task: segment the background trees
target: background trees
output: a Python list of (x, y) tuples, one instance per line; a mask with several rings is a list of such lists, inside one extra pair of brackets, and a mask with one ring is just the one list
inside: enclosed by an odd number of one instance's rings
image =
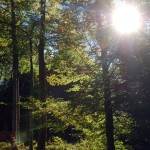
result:
[[(30, 149), (36, 148), (28, 134), (33, 132), (33, 138), (38, 144), (38, 149), (51, 149), (62, 148), (75, 149), (79, 148), (86, 149), (149, 149), (149, 96), (149, 46), (148, 35), (144, 32), (144, 28), (140, 31), (144, 34), (125, 36), (120, 37), (113, 29), (105, 19), (108, 18), (111, 12), (112, 6), (110, 1), (99, 1), (101, 0), (87, 2), (81, 1), (40, 1), (33, 1), (27, 2), (23, 0), (17, 1), (13, 1), (1, 1), (0, 4), (0, 66), (1, 79), (0, 84), (0, 107), (1, 115), (0, 120), (2, 123), (0, 129), (7, 131), (13, 128), (9, 125), (12, 120), (10, 113), (16, 111), (14, 116), (18, 114), (19, 107), (21, 107), (20, 115), (13, 121), (18, 121), (13, 124), (14, 131), (20, 132), (20, 140), (26, 143), (28, 150), (30, 138)], [(14, 95), (15, 99), (12, 98), (14, 88), (15, 93), (21, 93), (18, 95)], [(145, 6), (142, 2), (141, 7), (142, 11)], [(39, 139), (43, 139), (38, 141), (38, 132), (40, 131)], [(15, 101), (15, 110), (12, 106)], [(29, 122), (32, 116), (32, 121), (29, 126)], [(12, 77), (15, 79), (13, 83)], [(12, 63), (14, 66), (12, 70)], [(19, 126), (19, 119), (21, 121)], [(18, 103), (20, 99), (21, 103)]]

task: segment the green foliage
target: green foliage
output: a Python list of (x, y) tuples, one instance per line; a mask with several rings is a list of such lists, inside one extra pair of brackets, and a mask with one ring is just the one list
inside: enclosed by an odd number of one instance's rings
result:
[(77, 150), (75, 149), (84, 150), (94, 150), (103, 149), (101, 150), (105, 149), (104, 145), (98, 141), (98, 138), (96, 143), (94, 140), (94, 139), (90, 141), (86, 140), (81, 140), (81, 142), (76, 144), (69, 144), (64, 141), (60, 138), (58, 137), (54, 137), (54, 138), (53, 142), (49, 143), (46, 148), (47, 148), (47, 150), (55, 149), (57, 150), (61, 150), (59, 149), (64, 150)]
[(65, 150), (66, 148), (66, 143), (59, 137), (53, 137), (53, 138), (52, 142), (48, 142), (46, 148), (48, 150), (52, 150), (54, 149), (59, 150)]
[(5, 150), (9, 148), (10, 148), (11, 144), (10, 146), (10, 143), (2, 142), (0, 142), (0, 150)]
[[(129, 52), (125, 46), (125, 51), (121, 52), (120, 44), (123, 40), (116, 36), (110, 26), (104, 27), (99, 27), (95, 19), (101, 13), (108, 15), (111, 9), (110, 1), (94, 1), (87, 2), (80, 1), (76, 2), (71, 0), (64, 1), (58, 0), (47, 0), (45, 22), (46, 29), (45, 34), (45, 55), (47, 82), (47, 89), (53, 89), (57, 87), (65, 87), (65, 91), (67, 96), (67, 101), (63, 96), (61, 99), (50, 97), (51, 92), (47, 91), (47, 98), (45, 103), (41, 102), (38, 98), (39, 93), (38, 88), (39, 84), (38, 79), (38, 71), (39, 73), (38, 63), (39, 27), (39, 18), (41, 17), (39, 11), (39, 1), (14, 0), (15, 4), (17, 35), (19, 54), (19, 74), (30, 73), (30, 60), (32, 56), (33, 63), (35, 84), (35, 98), (29, 97), (27, 101), (19, 103), (25, 110), (29, 110), (33, 119), (33, 130), (37, 130), (45, 126), (49, 127), (50, 131), (54, 133), (63, 133), (68, 126), (73, 125), (78, 130), (82, 131), (85, 136), (79, 143), (74, 144), (68, 143), (60, 137), (53, 136), (53, 140), (47, 143), (47, 149), (63, 149), (74, 150), (78, 149), (85, 150), (91, 150), (106, 149), (105, 125), (104, 110), (104, 103), (102, 73), (102, 61), (101, 48), (107, 48), (105, 61), (109, 67), (110, 86), (113, 109), (114, 129), (115, 145), (117, 150), (123, 150), (130, 149), (128, 145), (135, 141), (149, 144), (150, 138), (148, 134), (150, 122), (149, 118), (150, 94), (149, 82), (150, 70), (149, 66), (150, 62), (150, 44), (148, 36), (145, 33), (145, 28), (140, 30), (145, 34), (138, 34), (138, 37), (128, 37), (127, 41), (129, 45), (133, 43), (132, 52)], [(11, 16), (10, 2), (2, 0), (0, 3), (0, 80), (10, 79), (12, 75), (12, 41), (10, 32)], [(45, 113), (48, 117), (47, 124), (40, 124), (39, 119)], [(145, 5), (142, 1), (137, 3), (141, 6), (141, 10), (149, 10), (149, 5)], [(0, 147), (4, 148), (8, 147), (7, 143), (1, 143)], [(30, 39), (32, 39), (32, 48), (33, 52), (30, 51)], [(19, 148), (23, 150), (25, 147), (20, 143)], [(5, 101), (0, 103), (2, 106), (6, 105)], [(140, 133), (140, 137), (136, 136)], [(132, 42), (130, 43), (130, 38)]]

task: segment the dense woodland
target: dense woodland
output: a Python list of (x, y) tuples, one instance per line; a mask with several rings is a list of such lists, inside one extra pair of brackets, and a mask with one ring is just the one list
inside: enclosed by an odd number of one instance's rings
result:
[(139, 7), (143, 17), (142, 27), (138, 33), (125, 35), (121, 35), (115, 30), (111, 24), (111, 14), (113, 7), (113, 2), (110, 0), (0, 0), (0, 150), (12, 149), (25, 150), (101, 150), (150, 150), (150, 43), (149, 38), (150, 38), (148, 26), (150, 14), (150, 3), (146, 0), (131, 1)]

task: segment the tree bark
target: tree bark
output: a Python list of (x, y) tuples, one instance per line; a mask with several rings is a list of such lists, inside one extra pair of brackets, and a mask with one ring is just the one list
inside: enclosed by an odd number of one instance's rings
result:
[(96, 37), (99, 43), (100, 43), (101, 51), (102, 72), (103, 84), (103, 94), (104, 102), (105, 120), (106, 137), (107, 143), (107, 150), (115, 150), (114, 139), (114, 133), (113, 118), (112, 107), (111, 96), (110, 79), (109, 70), (109, 66), (110, 60), (107, 58), (112, 56), (108, 56), (109, 49), (109, 42), (107, 41), (109, 36), (110, 36), (106, 28), (106, 26), (105, 21), (104, 21), (102, 16), (105, 16), (108, 20), (109, 22), (109, 18), (111, 15), (111, 1), (109, 0), (105, 1), (96, 0), (95, 2), (96, 14), (97, 24), (98, 24), (97, 28), (97, 32)]
[(105, 49), (106, 50), (102, 50), (101, 55), (102, 53), (102, 68), (103, 78), (104, 94), (104, 101), (105, 117), (105, 123), (106, 121), (105, 126), (106, 130), (107, 146), (107, 150), (115, 150), (114, 139), (114, 132), (113, 119), (112, 108), (111, 97), (110, 80), (109, 71), (109, 67), (107, 63), (106, 54), (107, 56), (107, 50)]
[(16, 20), (15, 9), (15, 5), (13, 0), (11, 0), (11, 34), (12, 40), (13, 56), (13, 102), (12, 119), (12, 130), (14, 133), (18, 142), (20, 139), (19, 131), (20, 117), (20, 107), (18, 103), (20, 102), (19, 95), (19, 78), (18, 71), (19, 73), (18, 68), (18, 50), (17, 45), (16, 28)]
[[(45, 66), (44, 55), (45, 39), (45, 8), (46, 0), (41, 0), (40, 5), (41, 6), (40, 11), (41, 15), (40, 24), (40, 32), (39, 45), (38, 49), (39, 53), (39, 84), (40, 94), (40, 98), (41, 102), (45, 102), (46, 101), (45, 90)], [(41, 124), (44, 126), (40, 129), (39, 133), (38, 148), (36, 149), (41, 150), (45, 150), (46, 133), (46, 125), (45, 127), (47, 120), (47, 119), (46, 115), (42, 115), (41, 118)]]
[[(33, 59), (32, 58), (33, 54), (32, 43), (32, 39), (31, 37), (29, 42), (30, 50), (30, 96), (33, 96), (34, 94), (34, 79), (33, 64)], [(29, 120), (30, 124), (30, 143), (29, 150), (33, 150), (33, 130), (32, 119), (32, 115), (30, 110), (30, 116)]]

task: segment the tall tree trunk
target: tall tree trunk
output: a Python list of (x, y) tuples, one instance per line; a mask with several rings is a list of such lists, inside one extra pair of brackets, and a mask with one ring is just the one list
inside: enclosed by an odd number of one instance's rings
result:
[[(32, 39), (31, 37), (29, 42), (30, 50), (30, 96), (33, 96), (34, 94), (34, 79), (33, 64), (33, 59), (32, 58), (33, 54), (32, 43)], [(30, 125), (30, 145), (29, 150), (33, 150), (33, 130), (32, 119), (32, 115), (30, 110), (30, 119), (29, 117)]]
[[(114, 139), (114, 134), (113, 117), (112, 110), (111, 95), (110, 80), (109, 69), (109, 65), (108, 65), (110, 61), (107, 54), (108, 54), (109, 50), (108, 51), (109, 46), (109, 42), (107, 40), (108, 37), (110, 36), (106, 28), (106, 26), (102, 16), (104, 16), (109, 19), (111, 13), (111, 0), (104, 1), (98, 0), (95, 1), (96, 14), (97, 24), (98, 24), (97, 29), (97, 33), (96, 37), (99, 43), (100, 43), (101, 51), (102, 67), (103, 85), (103, 93), (104, 101), (105, 119), (106, 138), (107, 142), (107, 150), (115, 150)], [(110, 55), (109, 57), (111, 57)]]
[(16, 22), (15, 9), (15, 5), (13, 0), (11, 0), (11, 35), (12, 39), (13, 53), (13, 109), (12, 114), (13, 112), (12, 121), (12, 130), (15, 134), (18, 142), (20, 140), (19, 133), (20, 116), (20, 106), (17, 104), (20, 102), (19, 95), (19, 78), (18, 71), (19, 73), (18, 68), (18, 50), (17, 46), (16, 29)]
[[(45, 8), (46, 0), (41, 0), (40, 4), (41, 8), (40, 10), (41, 10), (40, 28), (40, 32), (39, 47), (38, 46), (39, 54), (39, 82), (40, 94), (40, 98), (41, 102), (45, 102), (46, 98), (45, 93), (45, 66), (44, 55), (45, 39)], [(42, 115), (41, 120), (41, 124), (44, 126), (40, 129), (39, 133), (38, 148), (36, 149), (41, 150), (45, 150), (46, 133), (46, 125), (45, 127), (47, 120), (47, 119), (46, 115)]]
[(112, 109), (111, 96), (110, 81), (109, 70), (108, 70), (109, 68), (106, 57), (107, 53), (107, 51), (105, 48), (104, 51), (103, 49), (101, 53), (102, 55), (102, 61), (103, 59), (102, 64), (103, 78), (104, 94), (104, 101), (105, 117), (105, 122), (106, 122), (105, 126), (106, 130), (107, 146), (107, 150), (115, 150), (114, 139), (114, 133), (113, 118)]

